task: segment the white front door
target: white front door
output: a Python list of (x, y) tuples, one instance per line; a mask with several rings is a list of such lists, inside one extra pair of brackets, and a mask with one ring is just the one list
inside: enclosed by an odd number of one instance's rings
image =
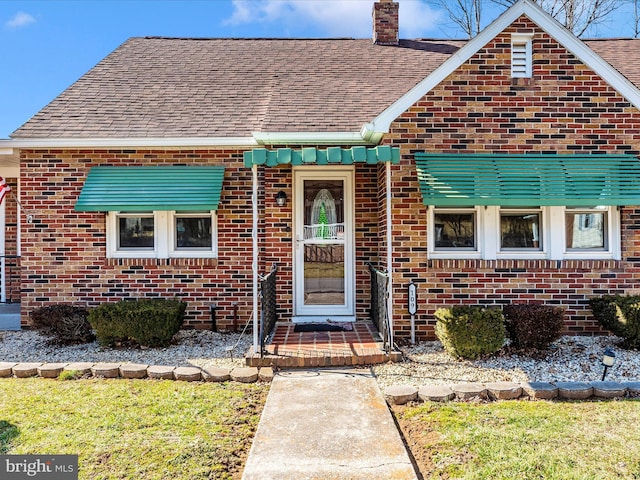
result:
[(317, 321), (355, 321), (354, 278), (354, 211), (353, 168), (324, 168), (316, 166), (312, 168), (299, 168), (294, 170), (295, 203), (294, 208), (295, 221), (294, 272), (294, 322)]

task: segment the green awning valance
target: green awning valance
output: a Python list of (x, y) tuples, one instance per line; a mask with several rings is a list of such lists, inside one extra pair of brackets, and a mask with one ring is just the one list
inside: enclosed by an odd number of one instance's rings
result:
[(400, 163), (400, 151), (398, 147), (382, 146), (373, 147), (355, 146), (350, 148), (330, 147), (326, 149), (321, 149), (310, 147), (300, 149), (282, 148), (272, 150), (259, 148), (244, 152), (244, 165), (249, 168), (255, 165), (264, 165), (270, 167), (286, 164), (295, 165), (322, 165), (335, 164), (350, 165), (356, 163), (363, 163), (374, 164), (382, 162)]
[(142, 167), (93, 167), (90, 171), (75, 207), (75, 211), (152, 211), (157, 210), (190, 211), (216, 210), (220, 199), (224, 174), (224, 166), (164, 166)]
[(640, 205), (640, 162), (636, 157), (628, 155), (563, 155), (453, 154), (415, 153), (415, 161), (424, 205), (447, 206), (495, 205), (508, 206), (576, 206), (605, 205)]

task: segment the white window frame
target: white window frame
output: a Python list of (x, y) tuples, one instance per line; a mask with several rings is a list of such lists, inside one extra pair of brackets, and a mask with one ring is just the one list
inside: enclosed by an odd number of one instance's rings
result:
[(511, 74), (513, 78), (532, 78), (532, 45), (533, 35), (516, 34), (511, 36)]
[[(487, 207), (493, 215), (495, 225), (496, 259), (506, 258), (511, 259), (544, 259), (548, 258), (548, 237), (552, 227), (547, 220), (547, 210), (543, 207), (533, 206), (531, 207), (505, 208), (506, 207)], [(508, 248), (502, 249), (501, 242), (501, 212), (519, 213), (534, 212), (540, 214), (540, 225), (539, 240), (541, 243), (541, 248), (537, 249), (529, 248)]]
[[(430, 213), (429, 217), (428, 242), (432, 258), (448, 258), (481, 259), (482, 257), (484, 239), (481, 233), (484, 229), (484, 217), (480, 210), (481, 207), (476, 206), (474, 207), (451, 207), (429, 208)], [(475, 225), (476, 229), (475, 236), (475, 240), (476, 246), (475, 250), (467, 248), (436, 248), (435, 228), (435, 219), (436, 209), (438, 213), (454, 213), (459, 212), (475, 214)]]
[[(170, 258), (213, 258), (217, 257), (217, 216), (214, 210), (207, 212), (170, 212), (168, 234)], [(191, 249), (185, 248), (177, 248), (176, 218), (193, 217), (198, 218), (207, 216), (211, 216), (212, 244), (210, 249), (200, 247)]]
[[(217, 245), (217, 214), (215, 210), (204, 212), (187, 212), (164, 211), (144, 212), (107, 212), (106, 219), (106, 236), (107, 258), (217, 258), (218, 254)], [(130, 216), (147, 215), (151, 213), (154, 219), (154, 249), (133, 248), (123, 249), (118, 249), (118, 219), (122, 216)], [(175, 218), (181, 216), (196, 216), (201, 217), (211, 215), (212, 235), (212, 245), (210, 250), (201, 248), (193, 249), (176, 248)]]
[[(449, 213), (457, 209), (453, 207), (436, 207), (430, 206), (428, 210), (428, 226), (427, 230), (428, 252), (428, 257), (432, 259), (483, 259), (487, 260), (506, 259), (525, 259), (539, 260), (543, 259), (560, 260), (582, 259), (599, 260), (617, 260), (621, 258), (620, 214), (617, 207), (608, 207), (596, 211), (607, 214), (607, 224), (605, 234), (609, 237), (604, 241), (608, 248), (603, 250), (587, 249), (583, 250), (566, 248), (565, 214), (569, 207), (558, 206), (550, 207), (539, 207), (541, 214), (541, 225), (540, 240), (542, 244), (541, 250), (522, 249), (521, 253), (518, 249), (500, 250), (500, 215), (501, 207), (495, 206), (477, 206), (472, 208), (476, 211), (477, 245), (477, 251), (446, 249), (435, 249), (434, 216), (436, 212)], [(519, 210), (539, 210), (532, 207)], [(591, 209), (586, 206), (582, 211)], [(470, 207), (463, 207), (468, 212)]]
[(621, 259), (621, 229), (619, 208), (615, 207), (597, 208), (592, 208), (586, 207), (582, 208), (568, 207), (562, 207), (563, 226), (567, 212), (576, 213), (587, 213), (591, 211), (595, 213), (603, 213), (607, 214), (606, 221), (605, 237), (604, 242), (606, 246), (605, 249), (567, 249), (566, 229), (562, 229), (562, 244), (557, 247), (562, 249), (564, 258), (572, 259), (589, 258)]
[[(154, 212), (144, 211), (146, 212), (107, 212), (106, 223), (106, 229), (107, 233), (106, 237), (107, 255), (108, 258), (157, 258), (158, 244), (158, 219)], [(154, 245), (153, 249), (141, 248), (138, 249), (134, 248), (120, 249), (118, 245), (119, 243), (119, 231), (118, 220), (122, 217), (132, 217), (135, 216), (152, 216), (154, 219)]]

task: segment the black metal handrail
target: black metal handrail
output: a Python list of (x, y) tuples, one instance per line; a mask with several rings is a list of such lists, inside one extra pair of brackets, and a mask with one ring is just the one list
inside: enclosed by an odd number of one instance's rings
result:
[(377, 269), (370, 263), (368, 263), (371, 281), (370, 302), (371, 306), (370, 317), (372, 321), (378, 330), (382, 337), (384, 350), (387, 352), (391, 351), (391, 346), (389, 322), (389, 318), (387, 306), (389, 276), (387, 273)]
[(265, 353), (265, 345), (275, 326), (277, 318), (276, 289), (276, 279), (277, 265), (274, 264), (269, 274), (262, 278), (260, 282), (260, 291), (259, 293), (261, 301), (260, 328), (260, 350), (261, 358)]
[(15, 262), (5, 262), (5, 274), (6, 286), (5, 290), (6, 294), (6, 303), (13, 303), (13, 296), (12, 279), (14, 275), (14, 269), (18, 270), (18, 279), (19, 281), (20, 264), (19, 259), (22, 257), (19, 255), (0, 255), (0, 260), (18, 260)]

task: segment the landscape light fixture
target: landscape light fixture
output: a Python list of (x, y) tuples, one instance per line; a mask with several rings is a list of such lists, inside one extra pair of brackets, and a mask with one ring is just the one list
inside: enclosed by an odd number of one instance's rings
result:
[(281, 190), (276, 194), (275, 198), (276, 204), (280, 207), (281, 207), (285, 206), (286, 202), (287, 196), (285, 192)]
[(607, 373), (608, 368), (612, 367), (614, 365), (615, 361), (615, 354), (612, 349), (608, 348), (606, 348), (603, 354), (602, 361), (602, 365), (604, 366), (604, 370), (602, 378), (603, 382)]

